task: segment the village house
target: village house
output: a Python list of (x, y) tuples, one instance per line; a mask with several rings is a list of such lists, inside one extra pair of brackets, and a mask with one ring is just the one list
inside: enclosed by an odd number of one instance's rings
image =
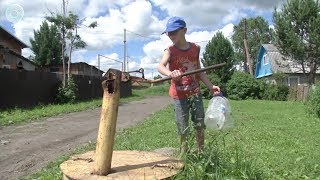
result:
[[(75, 75), (91, 76), (96, 77), (102, 77), (102, 75), (104, 72), (96, 67), (88, 64), (84, 62), (77, 62), (75, 63), (71, 63), (70, 66), (70, 74)], [(62, 65), (59, 65), (55, 66), (44, 66), (38, 69), (41, 71), (61, 74), (63, 73), (63, 67)], [(66, 72), (67, 70), (67, 64), (66, 66)]]
[[(255, 76), (257, 79), (264, 78), (267, 82), (287, 84), (289, 86), (295, 86), (299, 85), (308, 84), (308, 79), (303, 73), (301, 66), (288, 57), (283, 56), (275, 45), (271, 44), (262, 44), (258, 52), (256, 67)], [(281, 82), (277, 82), (277, 80), (274, 74), (283, 74), (285, 75), (284, 79), (281, 79)], [(320, 80), (320, 75), (317, 71), (316, 80)]]
[(36, 67), (35, 63), (26, 58), (21, 55), (22, 53), (22, 49), (28, 47), (27, 45), (16, 37), (6, 30), (1, 26), (0, 27), (0, 70), (1, 68), (10, 69), (17, 69), (21, 70), (34, 71)]

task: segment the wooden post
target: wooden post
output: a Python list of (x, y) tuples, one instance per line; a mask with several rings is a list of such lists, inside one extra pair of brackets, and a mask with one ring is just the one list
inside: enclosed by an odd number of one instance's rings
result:
[[(254, 77), (253, 73), (253, 69), (252, 65), (253, 65), (252, 61), (250, 57), (248, 44), (247, 41), (247, 32), (246, 23), (246, 19), (244, 19), (244, 41), (243, 39), (244, 45), (244, 49), (245, 57), (243, 57), (247, 60), (244, 62), (246, 62), (248, 66), (247, 66), (249, 70), (249, 74), (253, 77)], [(246, 67), (246, 64), (245, 65)]]
[(103, 92), (104, 90), (103, 97), (101, 115), (98, 134), (96, 147), (95, 158), (94, 174), (101, 175), (106, 175), (110, 173), (111, 169), (112, 156), (113, 150), (114, 138), (116, 129), (116, 125), (118, 112), (118, 107), (120, 96), (121, 71), (113, 69), (110, 69), (108, 73), (108, 80), (102, 82)]
[[(210, 70), (226, 65), (226, 62), (222, 62), (224, 63), (217, 64), (210, 66), (199, 69), (189, 71), (182, 74), (181, 77), (184, 76), (185, 76), (198, 73), (203, 72)], [(164, 77), (164, 78), (153, 80), (148, 80), (148, 82), (153, 83), (157, 83), (165, 81), (171, 80), (171, 77)]]

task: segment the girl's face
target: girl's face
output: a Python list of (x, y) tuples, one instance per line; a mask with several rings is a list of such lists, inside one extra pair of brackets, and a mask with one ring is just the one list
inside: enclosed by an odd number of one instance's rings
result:
[(176, 44), (184, 37), (186, 30), (186, 28), (180, 28), (174, 31), (170, 32), (167, 33), (168, 36), (174, 44)]

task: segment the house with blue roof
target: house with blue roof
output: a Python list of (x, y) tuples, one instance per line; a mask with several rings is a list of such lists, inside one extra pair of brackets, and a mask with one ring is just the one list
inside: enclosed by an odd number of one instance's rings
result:
[[(267, 82), (276, 83), (281, 83), (286, 84), (289, 86), (294, 86), (302, 84), (308, 84), (308, 78), (304, 75), (300, 64), (295, 63), (291, 58), (283, 56), (275, 45), (271, 44), (262, 44), (258, 52), (257, 61), (256, 65), (255, 78), (259, 79), (264, 78)], [(275, 82), (277, 81), (273, 74), (280, 73), (285, 74), (285, 78), (281, 80), (283, 82)], [(316, 80), (320, 79), (319, 73), (317, 71)], [(308, 72), (308, 69), (305, 70)]]

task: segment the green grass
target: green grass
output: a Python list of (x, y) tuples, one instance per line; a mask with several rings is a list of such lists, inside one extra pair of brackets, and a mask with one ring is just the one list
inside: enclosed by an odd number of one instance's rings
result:
[[(232, 115), (235, 125), (233, 129), (219, 132), (211, 130), (207, 130), (206, 135), (206, 147), (204, 153), (199, 155), (190, 153), (185, 157), (185, 169), (177, 175), (174, 179), (320, 179), (320, 153), (319, 149), (320, 141), (320, 121), (316, 118), (306, 115), (303, 103), (293, 102), (261, 101), (255, 100), (248, 100), (246, 101), (231, 101), (232, 111)], [(164, 147), (179, 147), (178, 140), (175, 131), (174, 115), (171, 104), (170, 105), (147, 119), (144, 123), (117, 133), (115, 143), (115, 150), (141, 150), (150, 151)], [(69, 155), (59, 159), (28, 179), (52, 179), (61, 178), (61, 173), (59, 170), (59, 164), (68, 158)], [(87, 147), (82, 148), (81, 151), (84, 152), (95, 149), (95, 146), (92, 144)], [(194, 137), (190, 136), (190, 145), (194, 147)], [(205, 105), (209, 102), (205, 100)]]
[(101, 106), (101, 99), (93, 99), (95, 100), (84, 101), (72, 104), (57, 104), (41, 105), (35, 106), (31, 108), (15, 108), (11, 109), (3, 110), (0, 111), (0, 126), (3, 126), (15, 124), (19, 124), (24, 122), (28, 122), (41, 119), (48, 117), (55, 116), (61, 114), (73, 112), (83, 111), (83, 110), (95, 108)]
[[(39, 120), (50, 117), (62, 114), (81, 111), (95, 108), (100, 107), (102, 102), (102, 98), (97, 99), (78, 102), (70, 104), (71, 103), (63, 104), (58, 104), (40, 105), (29, 108), (14, 108), (10, 109), (0, 110), (0, 127), (10, 125)], [(155, 86), (150, 88), (139, 90), (132, 90), (132, 96), (120, 99), (120, 103), (127, 102), (135, 100), (143, 99), (148, 95), (166, 95), (168, 90), (168, 84), (163, 84), (165, 85)]]
[(320, 123), (319, 119), (307, 115), (303, 104), (298, 102), (256, 101), (239, 101), (232, 103), (233, 109), (233, 115), (236, 121), (236, 128), (233, 133), (233, 137), (228, 138), (229, 142), (237, 140), (240, 147), (255, 160), (266, 176), (275, 179), (296, 179), (301, 178), (305, 179), (309, 178), (314, 179), (320, 179), (320, 151), (317, 150), (320, 148)]

